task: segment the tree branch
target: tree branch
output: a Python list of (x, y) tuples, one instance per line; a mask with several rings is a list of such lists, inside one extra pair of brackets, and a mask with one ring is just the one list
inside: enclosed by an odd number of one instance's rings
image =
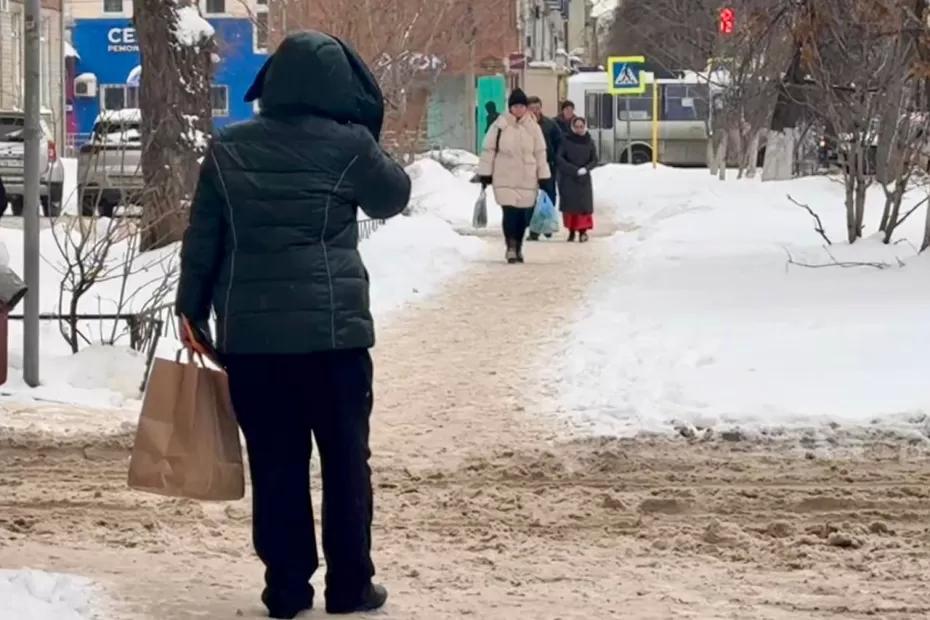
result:
[(816, 223), (815, 230), (825, 241), (828, 245), (832, 245), (832, 242), (826, 233), (820, 217), (809, 205), (798, 202), (790, 194), (786, 196), (792, 203), (806, 210), (814, 219)]

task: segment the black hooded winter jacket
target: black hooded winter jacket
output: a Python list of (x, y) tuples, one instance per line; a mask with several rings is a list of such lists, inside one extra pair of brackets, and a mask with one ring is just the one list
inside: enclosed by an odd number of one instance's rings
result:
[(260, 99), (262, 112), (256, 119), (230, 126), (216, 134), (203, 163), (183, 247), (177, 312), (202, 326), (209, 318), (212, 306), (217, 316), (216, 348), (224, 354), (301, 354), (339, 349), (368, 348), (374, 345), (374, 324), (369, 308), (369, 278), (358, 251), (357, 212), (359, 207), (371, 218), (388, 218), (399, 214), (409, 201), (410, 181), (403, 169), (386, 155), (378, 144), (384, 114), (381, 90), (355, 51), (335, 38), (314, 31), (290, 35), (266, 63), (245, 98)]

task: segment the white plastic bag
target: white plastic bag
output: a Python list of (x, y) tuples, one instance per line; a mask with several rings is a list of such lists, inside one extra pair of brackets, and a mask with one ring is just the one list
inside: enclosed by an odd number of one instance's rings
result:
[(552, 201), (545, 192), (540, 191), (538, 197), (537, 203), (530, 224), (530, 232), (539, 235), (549, 235), (557, 233), (560, 227), (558, 213)]
[(472, 224), (475, 229), (487, 228), (487, 206), (486, 189), (483, 188), (475, 204), (474, 208)]

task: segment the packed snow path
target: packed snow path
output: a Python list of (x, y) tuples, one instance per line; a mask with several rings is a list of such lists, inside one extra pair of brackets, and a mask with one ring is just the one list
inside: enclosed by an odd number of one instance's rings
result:
[[(489, 254), (437, 296), (396, 313), (380, 330), (373, 440), (376, 496), (375, 559), (392, 596), (387, 611), (371, 617), (401, 620), (513, 619), (672, 618), (834, 619), (926, 617), (930, 612), (925, 595), (930, 566), (926, 525), (930, 516), (930, 475), (925, 447), (877, 434), (861, 445), (837, 434), (830, 448), (788, 437), (753, 444), (736, 436), (702, 441), (665, 437), (619, 440), (574, 438), (566, 421), (551, 418), (538, 379), (542, 367), (555, 362), (539, 355), (569, 333), (591, 279), (624, 277), (610, 266), (601, 239), (584, 246), (553, 242), (528, 246), (528, 265), (503, 266), (495, 240)], [(88, 576), (105, 588), (112, 599), (98, 617), (110, 620), (260, 617), (261, 568), (251, 554), (248, 502), (213, 505), (144, 496), (126, 491), (128, 432), (105, 439), (76, 435), (65, 439), (0, 429), (0, 567), (28, 566)]]

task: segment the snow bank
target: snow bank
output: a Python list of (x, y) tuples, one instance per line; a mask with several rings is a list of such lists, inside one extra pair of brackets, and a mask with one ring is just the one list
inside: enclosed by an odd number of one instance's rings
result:
[[(21, 380), (22, 356), (22, 322), (15, 321), (10, 323), (10, 377), (7, 385), (0, 388), (0, 396), (9, 401), (35, 400), (71, 404), (89, 408), (136, 408), (145, 366), (145, 357), (129, 349), (125, 325), (118, 326), (116, 346), (86, 346), (78, 356), (72, 356), (54, 321), (41, 323), (42, 387), (30, 390)], [(484, 241), (458, 235), (446, 221), (426, 211), (410, 217), (398, 217), (378, 229), (371, 238), (361, 243), (361, 252), (371, 275), (372, 310), (380, 320), (410, 301), (433, 293), (484, 252)], [(453, 183), (452, 201), (458, 197), (470, 223), (473, 197), (465, 199), (453, 189), (478, 191), (475, 187), (454, 177), (434, 161), (425, 160), (419, 164), (428, 171), (414, 180), (414, 195), (420, 195), (430, 207), (440, 204), (443, 192)], [(61, 284), (61, 257), (52, 231), (47, 229), (41, 232), (41, 270), (40, 303), (42, 312), (58, 313)], [(130, 278), (127, 291), (150, 291), (161, 282), (160, 275), (177, 262), (177, 246), (139, 257), (137, 273)], [(83, 299), (79, 311), (90, 314), (118, 313), (122, 281), (117, 279), (97, 284)], [(21, 229), (0, 228), (0, 259), (7, 251), (12, 269), (22, 274), (23, 239)], [(81, 326), (94, 342), (110, 341), (113, 331), (113, 323), (90, 323)], [(171, 337), (162, 337), (158, 352), (162, 356), (173, 356), (180, 344)], [(117, 264), (123, 261), (129, 247), (124, 241), (113, 246), (112, 261)], [(122, 312), (131, 312), (146, 303), (149, 295), (144, 292), (123, 307)], [(169, 304), (174, 298), (173, 292), (165, 298)]]
[[(902, 243), (886, 247), (873, 236), (851, 247), (844, 243), (843, 185), (825, 176), (778, 183), (713, 180), (706, 171), (613, 167), (595, 171), (597, 215), (614, 221), (621, 231), (609, 241), (613, 265), (594, 286), (565, 345), (551, 354), (562, 361), (552, 377), (563, 410), (597, 433), (620, 434), (667, 429), (681, 422), (702, 426), (816, 426), (824, 422), (895, 425), (922, 422), (930, 408), (930, 395), (924, 387), (925, 364), (917, 344), (930, 340), (930, 287), (930, 257), (918, 257), (910, 241), (919, 240), (922, 213), (902, 233)], [(808, 213), (788, 201), (787, 194), (817, 210), (836, 245), (825, 251)], [(888, 269), (830, 267), (811, 269), (787, 264), (789, 254), (795, 261), (818, 265), (848, 260), (888, 265)], [(881, 190), (870, 193), (867, 223), (877, 225), (882, 205)]]
[(89, 602), (92, 592), (91, 582), (83, 578), (31, 570), (16, 571), (0, 570), (0, 620), (87, 620), (90, 616)]
[[(480, 192), (480, 185), (470, 182), (474, 171), (467, 171), (460, 175), (449, 171), (443, 165), (431, 158), (423, 158), (411, 165), (406, 169), (413, 182), (413, 188), (409, 211), (414, 214), (432, 214), (446, 221), (458, 230), (471, 231), (474, 206)], [(499, 227), (503, 213), (494, 200), (492, 191), (488, 191), (488, 227)]]
[(361, 245), (361, 252), (371, 276), (372, 311), (378, 316), (395, 310), (414, 299), (433, 294), (442, 284), (450, 280), (471, 262), (479, 258), (484, 253), (485, 243), (477, 238), (459, 235), (445, 222), (437, 217), (428, 215), (413, 217), (401, 217), (392, 221)]

